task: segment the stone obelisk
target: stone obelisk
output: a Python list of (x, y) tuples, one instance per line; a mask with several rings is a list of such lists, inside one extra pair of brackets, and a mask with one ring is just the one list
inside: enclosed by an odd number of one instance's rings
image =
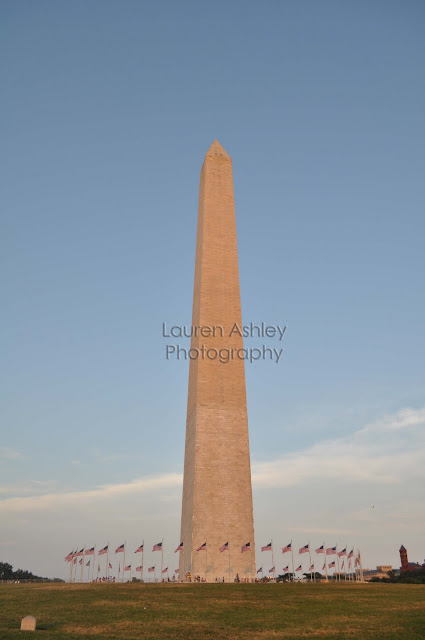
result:
[[(211, 582), (218, 578), (233, 581), (237, 573), (241, 580), (254, 578), (256, 574), (254, 528), (244, 363), (242, 337), (234, 325), (242, 328), (232, 166), (231, 158), (218, 142), (214, 141), (207, 153), (201, 170), (199, 200), (192, 326), (200, 328), (196, 335), (191, 336), (191, 349), (197, 349), (199, 357), (190, 360), (186, 432), (181, 534), (184, 549), (180, 553), (180, 579), (184, 581), (189, 573)], [(241, 553), (241, 548), (249, 543), (251, 549)], [(220, 359), (220, 353), (234, 355), (226, 362), (226, 354)], [(227, 543), (229, 548), (222, 552), (218, 551)]]

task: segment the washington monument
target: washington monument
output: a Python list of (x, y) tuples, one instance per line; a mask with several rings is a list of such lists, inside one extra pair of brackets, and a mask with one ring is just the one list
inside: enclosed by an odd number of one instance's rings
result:
[(201, 328), (191, 337), (191, 347), (206, 356), (190, 360), (189, 376), (182, 510), (181, 539), (184, 548), (180, 553), (180, 579), (185, 580), (189, 573), (211, 582), (218, 578), (233, 581), (237, 573), (241, 580), (254, 578), (256, 574), (254, 530), (244, 360), (237, 356), (224, 362), (213, 355), (223, 349), (230, 350), (237, 355), (243, 347), (242, 335), (233, 329), (236, 323), (242, 327), (232, 167), (231, 158), (218, 142), (214, 141), (207, 153), (201, 170), (200, 181), (192, 324)]

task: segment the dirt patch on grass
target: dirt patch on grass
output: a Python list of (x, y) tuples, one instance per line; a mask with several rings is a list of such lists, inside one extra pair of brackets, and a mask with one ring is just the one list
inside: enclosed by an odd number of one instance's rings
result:
[(100, 600), (92, 602), (89, 606), (109, 607), (113, 606), (114, 607), (120, 607), (135, 606), (143, 608), (146, 604), (142, 601), (129, 601), (125, 600), (121, 601), (117, 601), (112, 599), (108, 600)]

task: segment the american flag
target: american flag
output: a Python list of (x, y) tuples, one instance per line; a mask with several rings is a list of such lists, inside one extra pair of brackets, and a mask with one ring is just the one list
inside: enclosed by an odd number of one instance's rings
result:
[[(112, 569), (113, 568), (111, 563), (109, 561), (109, 569)], [(100, 570), (100, 566), (99, 564), (99, 568)]]
[(334, 568), (335, 566), (335, 561), (331, 562), (328, 566), (330, 568)]
[(245, 552), (246, 551), (250, 551), (250, 542), (247, 543), (241, 547), (241, 553)]
[(131, 569), (131, 565), (127, 565), (124, 569), (124, 571), (130, 571)]
[(154, 572), (155, 570), (155, 566), (148, 568), (148, 572)]
[(341, 570), (344, 569), (344, 559), (342, 562)]
[(323, 564), (322, 571), (325, 570), (326, 566), (327, 565)]
[(179, 569), (177, 569), (179, 568), (175, 569), (175, 574), (179, 574)]
[(76, 557), (83, 556), (84, 554), (84, 548), (82, 549), (78, 552), (73, 555)]
[(136, 553), (143, 552), (144, 550), (144, 544), (143, 544), (137, 548), (134, 553)]
[(163, 547), (163, 543), (161, 542), (154, 545), (152, 551), (161, 551)]
[(125, 552), (125, 544), (120, 545), (116, 550), (115, 553)]
[(105, 554), (108, 552), (108, 545), (105, 546), (105, 547), (98, 552), (98, 556)]
[(302, 565), (298, 565), (300, 566), (295, 570), (297, 571), (301, 571), (302, 569)]
[(332, 548), (327, 548), (326, 551), (326, 555), (335, 555), (337, 553), (336, 550), (336, 546)]
[(222, 545), (219, 549), (219, 551), (220, 553), (225, 551), (228, 550), (229, 550), (229, 544), (227, 541), (226, 543)]
[(268, 545), (261, 547), (261, 552), (266, 551), (272, 550), (272, 544), (271, 541)]
[(85, 551), (85, 555), (94, 555), (95, 553), (95, 547), (88, 549)]
[(299, 554), (302, 554), (307, 552), (311, 549), (309, 549), (309, 544), (308, 544), (303, 547), (299, 549)]
[(361, 563), (359, 563), (359, 559), (357, 556), (355, 559), (354, 565), (357, 566)]
[(176, 548), (174, 553), (178, 553), (177, 552), (184, 549), (183, 544), (183, 542), (181, 542), (177, 548)]
[(314, 564), (312, 564), (309, 569), (310, 572), (314, 571)]
[(81, 566), (83, 563), (83, 558), (80, 558), (79, 563)]
[(142, 570), (142, 566), (137, 566), (139, 567), (136, 567), (135, 571), (137, 572), (141, 572)]
[(74, 555), (74, 551), (72, 551), (64, 558), (65, 560), (65, 561), (69, 562), (73, 559)]
[(321, 546), (315, 550), (315, 553), (319, 554), (321, 553), (325, 553), (324, 549), (324, 545)]
[(75, 565), (77, 561), (76, 557), (74, 557), (73, 560), (74, 565)]
[(263, 572), (263, 570), (261, 566), (257, 571), (257, 574), (261, 572)]
[(203, 543), (200, 547), (196, 549), (197, 551), (206, 550), (207, 550), (207, 543), (205, 543), (207, 542)]
[(282, 548), (282, 553), (284, 553), (288, 552), (292, 550), (292, 543), (289, 543), (289, 544)]
[(90, 566), (90, 559), (86, 564), (86, 566)]
[(164, 570), (163, 568), (162, 574), (168, 573), (168, 568), (167, 566)]
[(342, 551), (338, 552), (338, 557), (346, 556), (347, 555), (347, 551), (345, 547)]
[(275, 567), (273, 566), (270, 570), (269, 568), (269, 573), (274, 573), (275, 571)]
[(352, 549), (349, 553), (347, 557), (349, 558), (349, 559), (354, 557), (354, 550)]
[(287, 566), (283, 568), (283, 570), (284, 572), (288, 572), (289, 570), (289, 566)]

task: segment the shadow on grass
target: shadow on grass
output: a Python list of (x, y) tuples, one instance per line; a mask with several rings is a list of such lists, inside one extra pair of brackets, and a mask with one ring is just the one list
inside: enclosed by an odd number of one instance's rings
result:
[(48, 631), (55, 630), (64, 624), (61, 622), (56, 621), (54, 622), (38, 624), (37, 625), (36, 630), (39, 631)]

